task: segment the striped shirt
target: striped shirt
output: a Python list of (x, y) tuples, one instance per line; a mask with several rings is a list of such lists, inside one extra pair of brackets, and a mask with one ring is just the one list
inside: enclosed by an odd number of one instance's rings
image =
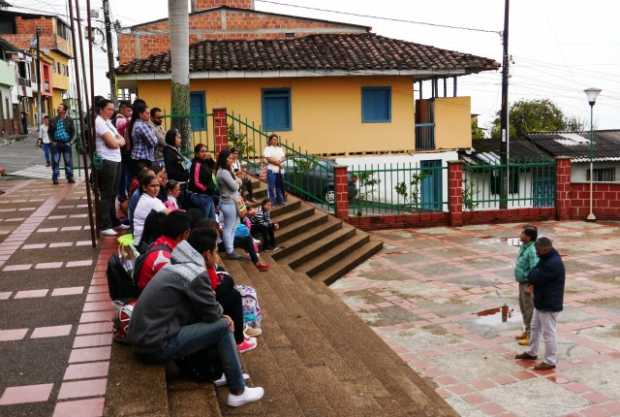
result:
[(269, 212), (266, 212), (261, 209), (258, 209), (255, 215), (251, 217), (251, 221), (253, 225), (271, 226), (272, 222), (271, 217)]

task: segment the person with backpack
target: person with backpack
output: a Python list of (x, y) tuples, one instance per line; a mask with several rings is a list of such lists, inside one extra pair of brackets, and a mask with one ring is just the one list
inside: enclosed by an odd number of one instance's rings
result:
[(221, 363), (228, 384), (229, 392), (226, 402), (230, 407), (239, 407), (249, 403), (259, 401), (264, 395), (264, 389), (260, 387), (247, 387), (244, 380), (239, 355), (233, 335), (234, 324), (231, 318), (225, 315), (213, 289), (206, 268), (215, 266), (217, 257), (216, 250), (216, 237), (212, 231), (198, 229), (192, 231), (188, 240), (180, 242), (172, 253), (171, 265), (159, 271), (144, 290), (134, 308), (128, 331), (128, 341), (132, 344), (137, 355), (147, 362), (160, 363), (191, 358), (199, 362), (202, 354), (207, 355), (210, 349), (217, 348), (217, 357)]
[(141, 292), (160, 269), (168, 265), (173, 251), (179, 243), (187, 239), (190, 233), (190, 219), (186, 212), (175, 211), (166, 216), (166, 221), (163, 225), (163, 234), (152, 243), (144, 254), (140, 255), (136, 260), (134, 266), (134, 278), (137, 286)]
[(57, 109), (57, 117), (55, 117), (49, 122), (48, 135), (51, 141), (52, 161), (52, 179), (54, 185), (58, 185), (58, 179), (60, 171), (60, 162), (61, 156), (64, 161), (65, 169), (65, 176), (68, 183), (74, 183), (72, 164), (72, 142), (75, 136), (75, 130), (73, 121), (67, 114), (68, 107), (64, 103), (60, 103)]

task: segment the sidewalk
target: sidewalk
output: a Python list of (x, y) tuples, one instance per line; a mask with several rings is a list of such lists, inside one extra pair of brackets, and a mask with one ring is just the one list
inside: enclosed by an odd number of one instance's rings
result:
[[(485, 225), (456, 228), (441, 227), (376, 232), (385, 243), (383, 252), (336, 283), (331, 287), (416, 371), (425, 376), (460, 415), (467, 417), (620, 417), (620, 228), (618, 224), (576, 222), (544, 222), (538, 224), (540, 232), (553, 240), (563, 257), (567, 272), (564, 308), (558, 319), (558, 366), (554, 371), (534, 372), (532, 362), (514, 360), (514, 355), (524, 350), (513, 338), (520, 333), (522, 321), (517, 300), (517, 286), (513, 276), (517, 240), (522, 224)], [(498, 308), (505, 304), (513, 309), (512, 318), (503, 323)]]
[[(54, 186), (49, 181), (17, 180), (2, 183), (5, 193), (0, 198), (0, 366), (2, 373), (0, 384), (0, 417), (38, 416), (73, 417), (101, 416), (106, 387), (111, 341), (111, 311), (104, 278), (94, 279), (95, 270), (103, 271), (110, 251), (91, 248), (84, 185), (70, 186), (66, 185)], [(101, 252), (103, 261), (98, 265), (98, 256)]]

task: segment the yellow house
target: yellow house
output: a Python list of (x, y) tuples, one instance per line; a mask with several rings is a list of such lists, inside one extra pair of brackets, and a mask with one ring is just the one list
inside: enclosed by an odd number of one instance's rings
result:
[[(309, 153), (331, 156), (424, 152), (471, 148), (471, 113), (469, 97), (458, 97), (457, 77), (488, 70), (496, 70), (499, 66), (494, 60), (380, 36), (368, 31), (350, 33), (314, 33), (283, 39), (203, 40), (190, 45), (190, 76), (192, 127), (194, 131), (212, 132), (212, 119), (199, 117), (217, 107), (239, 115), (265, 132), (275, 132)], [(119, 87), (131, 90), (151, 107), (160, 107), (166, 114), (170, 112), (171, 95), (169, 51), (120, 65), (116, 70)]]
[(66, 55), (53, 51), (49, 51), (49, 56), (53, 59), (52, 72), (52, 84), (53, 88), (52, 97), (52, 105), (54, 109), (61, 103), (63, 102), (63, 96), (69, 91), (70, 87), (69, 70), (70, 60)]

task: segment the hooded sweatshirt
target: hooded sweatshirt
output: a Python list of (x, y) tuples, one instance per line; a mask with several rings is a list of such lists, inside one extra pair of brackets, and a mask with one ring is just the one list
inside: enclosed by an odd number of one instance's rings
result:
[(224, 317), (221, 305), (218, 302), (205, 267), (204, 258), (184, 240), (175, 249), (172, 253), (171, 264), (160, 270), (152, 279), (141, 294), (134, 309), (128, 332), (128, 339), (138, 353), (154, 353), (159, 352), (165, 348), (169, 340), (179, 332), (181, 327), (200, 322), (214, 322)]

